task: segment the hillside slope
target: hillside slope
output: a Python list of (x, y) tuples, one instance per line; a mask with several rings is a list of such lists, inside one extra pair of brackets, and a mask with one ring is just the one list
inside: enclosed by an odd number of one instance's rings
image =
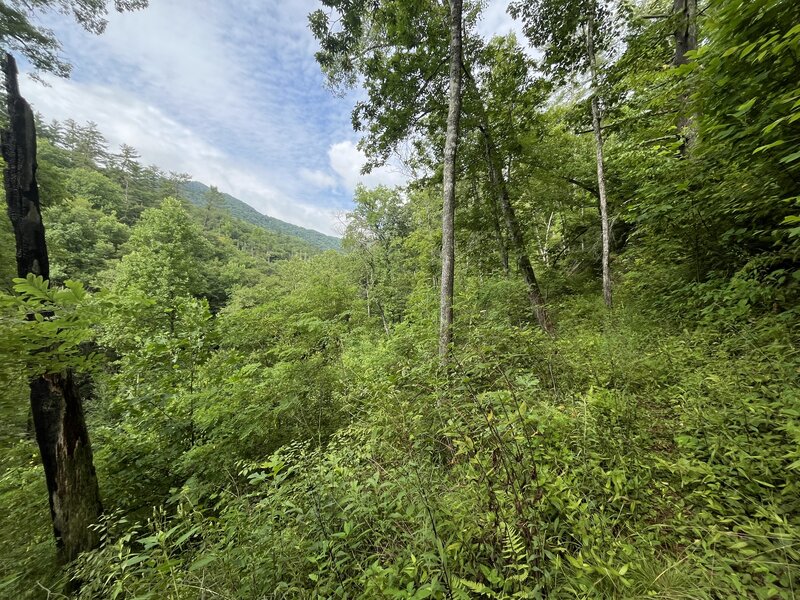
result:
[[(322, 250), (341, 249), (341, 239), (327, 235), (317, 231), (301, 227), (260, 213), (248, 204), (229, 194), (223, 192), (224, 202), (224, 207), (232, 216), (271, 231), (300, 238), (301, 239)], [(198, 207), (206, 206), (205, 194), (210, 188), (204, 184), (196, 181), (191, 181), (183, 186), (185, 198)]]

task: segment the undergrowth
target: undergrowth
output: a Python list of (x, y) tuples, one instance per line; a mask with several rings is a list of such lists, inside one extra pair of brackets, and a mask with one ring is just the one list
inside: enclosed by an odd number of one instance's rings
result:
[(623, 305), (609, 316), (597, 301), (580, 299), (561, 306), (559, 336), (554, 342), (527, 326), (475, 320), (463, 335), (456, 366), (443, 376), (422, 341), (432, 336), (429, 325), (406, 323), (380, 341), (344, 343), (339, 374), (341, 410), (350, 417), (326, 442), (307, 441), (285, 444), (263, 460), (240, 460), (226, 482), (212, 492), (189, 483), (173, 490), (172, 500), (136, 524), (110, 513), (101, 524), (104, 546), (81, 557), (69, 574), (82, 584), (80, 598), (595, 598), (792, 598), (800, 583), (800, 451), (800, 418), (795, 347), (766, 318), (735, 331), (714, 329), (672, 330)]

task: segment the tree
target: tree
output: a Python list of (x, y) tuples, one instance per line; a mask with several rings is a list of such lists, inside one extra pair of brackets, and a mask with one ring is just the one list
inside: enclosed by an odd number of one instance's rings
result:
[[(467, 78), (467, 90), (472, 93), (473, 110), (481, 140), (482, 153), (495, 201), (505, 223), (511, 248), (516, 256), (518, 268), (526, 284), (532, 309), (539, 325), (547, 334), (552, 334), (553, 330), (541, 291), (527, 249), (526, 241), (510, 196), (508, 181), (510, 170), (504, 175), (504, 162), (497, 141), (497, 133), (510, 142), (516, 125), (510, 115), (514, 110), (513, 103), (520, 103), (531, 112), (535, 109), (530, 103), (530, 97), (538, 95), (528, 81), (528, 65), (512, 38), (511, 40), (494, 40), (482, 54), (486, 69), (484, 89), (481, 89), (470, 65), (464, 67)], [(503, 113), (493, 120), (490, 113), (492, 108)], [(503, 235), (498, 232), (497, 236), (501, 243), (501, 255), (503, 252)], [(487, 106), (492, 100), (496, 106)]]
[(26, 0), (6, 0), (0, 4), (0, 49), (23, 54), (37, 70), (50, 72), (63, 77), (69, 76), (71, 66), (60, 54), (61, 46), (52, 31), (35, 22), (38, 12), (50, 9), (72, 15), (77, 23), (90, 32), (97, 34), (104, 32), (107, 22), (106, 18), (110, 5), (119, 12), (144, 8), (148, 5), (148, 0), (82, 0), (37, 0), (33, 2)]
[[(367, 4), (332, 2), (339, 13), (343, 28), (335, 32), (328, 16), (319, 10), (311, 15), (311, 28), (321, 43), (317, 58), (331, 85), (337, 88), (353, 82), (358, 74), (363, 76), (370, 100), (357, 104), (353, 112), (353, 124), (367, 133), (361, 144), (370, 159), (368, 167), (381, 163), (404, 140), (413, 140), (417, 156), (413, 159), (438, 171), (447, 141), (447, 114), (441, 100), (449, 88), (450, 80), (446, 77), (444, 68), (450, 61), (450, 49), (442, 43), (448, 37), (442, 25), (449, 22), (438, 4), (421, 0), (412, 3), (382, 2), (367, 16)], [(492, 196), (508, 232), (508, 239), (528, 288), (532, 308), (542, 328), (549, 332), (551, 328), (540, 289), (526, 248), (524, 236), (511, 201), (494, 130), (497, 126), (487, 117), (484, 98), (471, 73), (483, 44), (477, 36), (468, 34), (478, 16), (481, 7), (474, 5), (462, 14), (462, 67), (471, 103), (460, 111), (471, 118), (464, 123), (481, 131), (481, 162), (485, 163)], [(443, 340), (447, 340), (448, 321), (452, 316), (448, 310), (448, 266), (447, 206), (443, 202), (443, 263), (440, 305)], [(503, 256), (505, 241), (499, 227), (496, 234)]]
[(141, 171), (141, 166), (138, 161), (141, 157), (137, 150), (128, 144), (121, 144), (119, 153), (113, 156), (113, 167), (119, 174), (124, 192), (124, 197), (126, 205), (128, 204), (130, 187), (131, 181), (140, 175)]
[(164, 199), (165, 195), (171, 195), (170, 189), (174, 187), (167, 184), (166, 177), (162, 171), (154, 166), (143, 166), (139, 161), (140, 155), (136, 149), (129, 145), (121, 144), (119, 153), (112, 155), (106, 174), (117, 182), (123, 188), (124, 202), (120, 217), (125, 222), (132, 225), (140, 216), (145, 209), (155, 207)]
[(697, 0), (674, 0), (673, 11), (677, 17), (677, 21), (674, 34), (675, 40), (675, 54), (673, 62), (676, 66), (688, 63), (687, 53), (697, 49)]
[(224, 206), (225, 202), (225, 197), (216, 186), (210, 186), (210, 188), (205, 192), (204, 197), (205, 204), (204, 209), (203, 228), (208, 230), (212, 217), (220, 212)]
[(64, 183), (66, 191), (71, 198), (82, 198), (86, 200), (95, 208), (106, 214), (110, 214), (121, 211), (124, 207), (123, 198), (123, 191), (116, 182), (96, 170), (84, 168), (77, 168), (69, 171)]
[(198, 225), (194, 223), (180, 201), (174, 198), (166, 198), (158, 208), (147, 209), (131, 232), (130, 250), (123, 260), (117, 275), (117, 284), (127, 288), (134, 287), (155, 297), (172, 298), (182, 295), (200, 295), (202, 288), (198, 250), (204, 246)]
[(78, 165), (86, 167), (102, 167), (107, 165), (109, 158), (107, 146), (107, 142), (95, 122), (89, 121), (84, 127), (79, 128), (79, 135), (73, 149), (79, 160)]
[(393, 325), (403, 318), (406, 298), (411, 288), (408, 279), (407, 252), (403, 245), (411, 229), (410, 208), (399, 191), (380, 186), (370, 190), (358, 185), (355, 192), (355, 208), (348, 216), (348, 224), (343, 244), (344, 249), (358, 257), (363, 266), (359, 276), (365, 292), (368, 317), (372, 316), (373, 306), (382, 322), (385, 333), (389, 335)]
[[(687, 53), (697, 51), (697, 0), (674, 0), (673, 11), (677, 17), (677, 21), (674, 34), (675, 42), (675, 53), (673, 64), (677, 67), (689, 63)], [(677, 122), (678, 134), (682, 137), (681, 153), (685, 154), (693, 136), (691, 130), (691, 117), (685, 113), (689, 98), (684, 94), (682, 101), (683, 105)]]
[(591, 14), (585, 23), (587, 52), (589, 60), (591, 79), (591, 101), (592, 121), (596, 148), (597, 180), (599, 204), (601, 220), (602, 246), (602, 277), (604, 301), (608, 307), (612, 308), (612, 292), (610, 266), (610, 227), (609, 223), (605, 173), (603, 139), (600, 110), (598, 96), (598, 83), (597, 60), (594, 47), (595, 16)]
[(439, 334), (439, 353), (441, 361), (446, 361), (452, 339), (453, 313), (453, 293), (455, 258), (455, 228), (456, 182), (456, 157), (459, 139), (459, 127), (461, 115), (462, 71), (462, 0), (449, 0), (450, 14), (450, 44), (449, 48), (450, 74), (448, 101), (448, 111), (443, 163), (442, 257)]
[(435, 139), (437, 164), (442, 152), (448, 104), (442, 100), (448, 97), (449, 78), (448, 74), (450, 26), (446, 4), (431, 0), (409, 0), (402, 2), (391, 0), (326, 0), (324, 4), (334, 9), (337, 16), (327, 14), (321, 9), (309, 15), (310, 29), (319, 42), (320, 48), (315, 56), (331, 88), (339, 93), (360, 82), (366, 90), (367, 98), (356, 103), (352, 113), (353, 128), (365, 134), (359, 145), (368, 157), (365, 171), (382, 164), (404, 141), (417, 138)]
[(177, 198), (182, 198), (184, 191), (183, 187), (192, 180), (191, 174), (183, 172), (169, 171), (167, 179), (168, 189), (168, 195)]
[[(442, 265), (440, 285), (439, 354), (445, 360), (452, 338), (453, 313), (452, 308), (455, 253), (455, 200), (456, 164), (461, 108), (464, 18), (462, 0), (449, 1), (447, 12), (438, 3), (427, 0), (408, 2), (385, 1), (381, 2), (329, 0), (325, 4), (336, 9), (341, 17), (342, 30), (334, 30), (329, 17), (320, 9), (309, 16), (311, 31), (320, 42), (320, 50), (316, 56), (332, 87), (353, 85), (359, 75), (363, 76), (370, 100), (357, 104), (353, 112), (353, 127), (369, 132), (361, 144), (369, 159), (366, 169), (383, 163), (400, 143), (412, 137), (415, 130), (425, 131), (427, 139), (441, 134), (444, 125), (444, 145), (435, 147), (434, 155), (442, 155), (443, 208), (442, 217)], [(445, 118), (440, 94), (445, 88), (448, 100)], [(445, 65), (449, 65), (449, 75), (445, 77)], [(416, 84), (409, 87), (408, 80), (413, 80)]]
[(599, 77), (597, 61), (597, 53), (607, 48), (612, 38), (614, 22), (614, 8), (610, 0), (517, 0), (511, 7), (513, 15), (522, 17), (526, 35), (536, 46), (544, 48), (544, 62), (546, 69), (561, 81), (568, 77), (583, 74), (588, 70), (590, 77), (590, 96), (593, 134), (595, 138), (598, 192), (602, 238), (602, 269), (603, 295), (607, 306), (611, 307), (612, 301), (610, 262), (610, 224), (606, 189), (601, 112), (599, 101)]
[[(44, 468), (54, 534), (60, 557), (70, 562), (81, 552), (97, 545), (99, 537), (91, 527), (97, 520), (102, 509), (90, 442), (85, 422), (82, 399), (70, 369), (57, 373), (49, 373), (35, 377), (30, 384), (30, 398), (36, 437)], [(4, 182), (9, 216), (15, 233), (18, 277), (25, 278), (30, 274), (47, 280), (49, 276), (49, 259), (44, 234), (36, 175), (36, 133), (31, 108), (19, 93), (16, 62), (10, 54), (6, 54), (3, 65), (10, 128), (2, 132), (2, 153), (5, 161)]]
[(129, 235), (129, 228), (117, 220), (115, 215), (105, 213), (93, 207), (87, 199), (79, 196), (56, 207), (44, 210), (44, 217), (48, 223), (47, 235), (50, 258), (50, 281), (62, 284), (68, 280), (80, 281), (89, 288), (99, 288), (103, 279), (97, 276), (115, 265), (122, 253), (122, 248)]

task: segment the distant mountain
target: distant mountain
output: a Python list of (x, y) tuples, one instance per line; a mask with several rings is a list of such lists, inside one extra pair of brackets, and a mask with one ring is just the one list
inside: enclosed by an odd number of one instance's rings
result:
[[(313, 246), (322, 250), (332, 249), (337, 250), (341, 249), (341, 239), (308, 229), (262, 214), (244, 202), (224, 192), (224, 207), (232, 216), (271, 231), (300, 238)], [(196, 181), (190, 181), (183, 186), (184, 197), (197, 207), (204, 207), (206, 203), (205, 194), (210, 188), (204, 184)]]

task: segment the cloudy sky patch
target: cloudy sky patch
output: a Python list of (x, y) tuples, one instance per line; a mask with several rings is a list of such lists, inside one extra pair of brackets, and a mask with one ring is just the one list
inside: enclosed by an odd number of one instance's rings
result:
[[(327, 90), (314, 58), (316, 44), (307, 27), (307, 14), (318, 7), (318, 0), (239, 0), (235, 3), (206, 0), (151, 0), (151, 7), (141, 12), (110, 15), (108, 28), (102, 36), (93, 36), (60, 15), (46, 21), (63, 43), (65, 56), (75, 65), (70, 81), (45, 76), (48, 87), (24, 77), (21, 82), (22, 92), (46, 119), (95, 121), (114, 149), (123, 143), (136, 147), (144, 162), (164, 169), (190, 173), (194, 179), (228, 192), (268, 215), (334, 235), (341, 233), (341, 215), (351, 207), (355, 185), (402, 185), (407, 178), (396, 164), (380, 168), (365, 176), (360, 173), (365, 160), (349, 122), (355, 94), (337, 98)], [(505, 11), (507, 2), (490, 1), (480, 28), (482, 35), (503, 34), (518, 27)]]

